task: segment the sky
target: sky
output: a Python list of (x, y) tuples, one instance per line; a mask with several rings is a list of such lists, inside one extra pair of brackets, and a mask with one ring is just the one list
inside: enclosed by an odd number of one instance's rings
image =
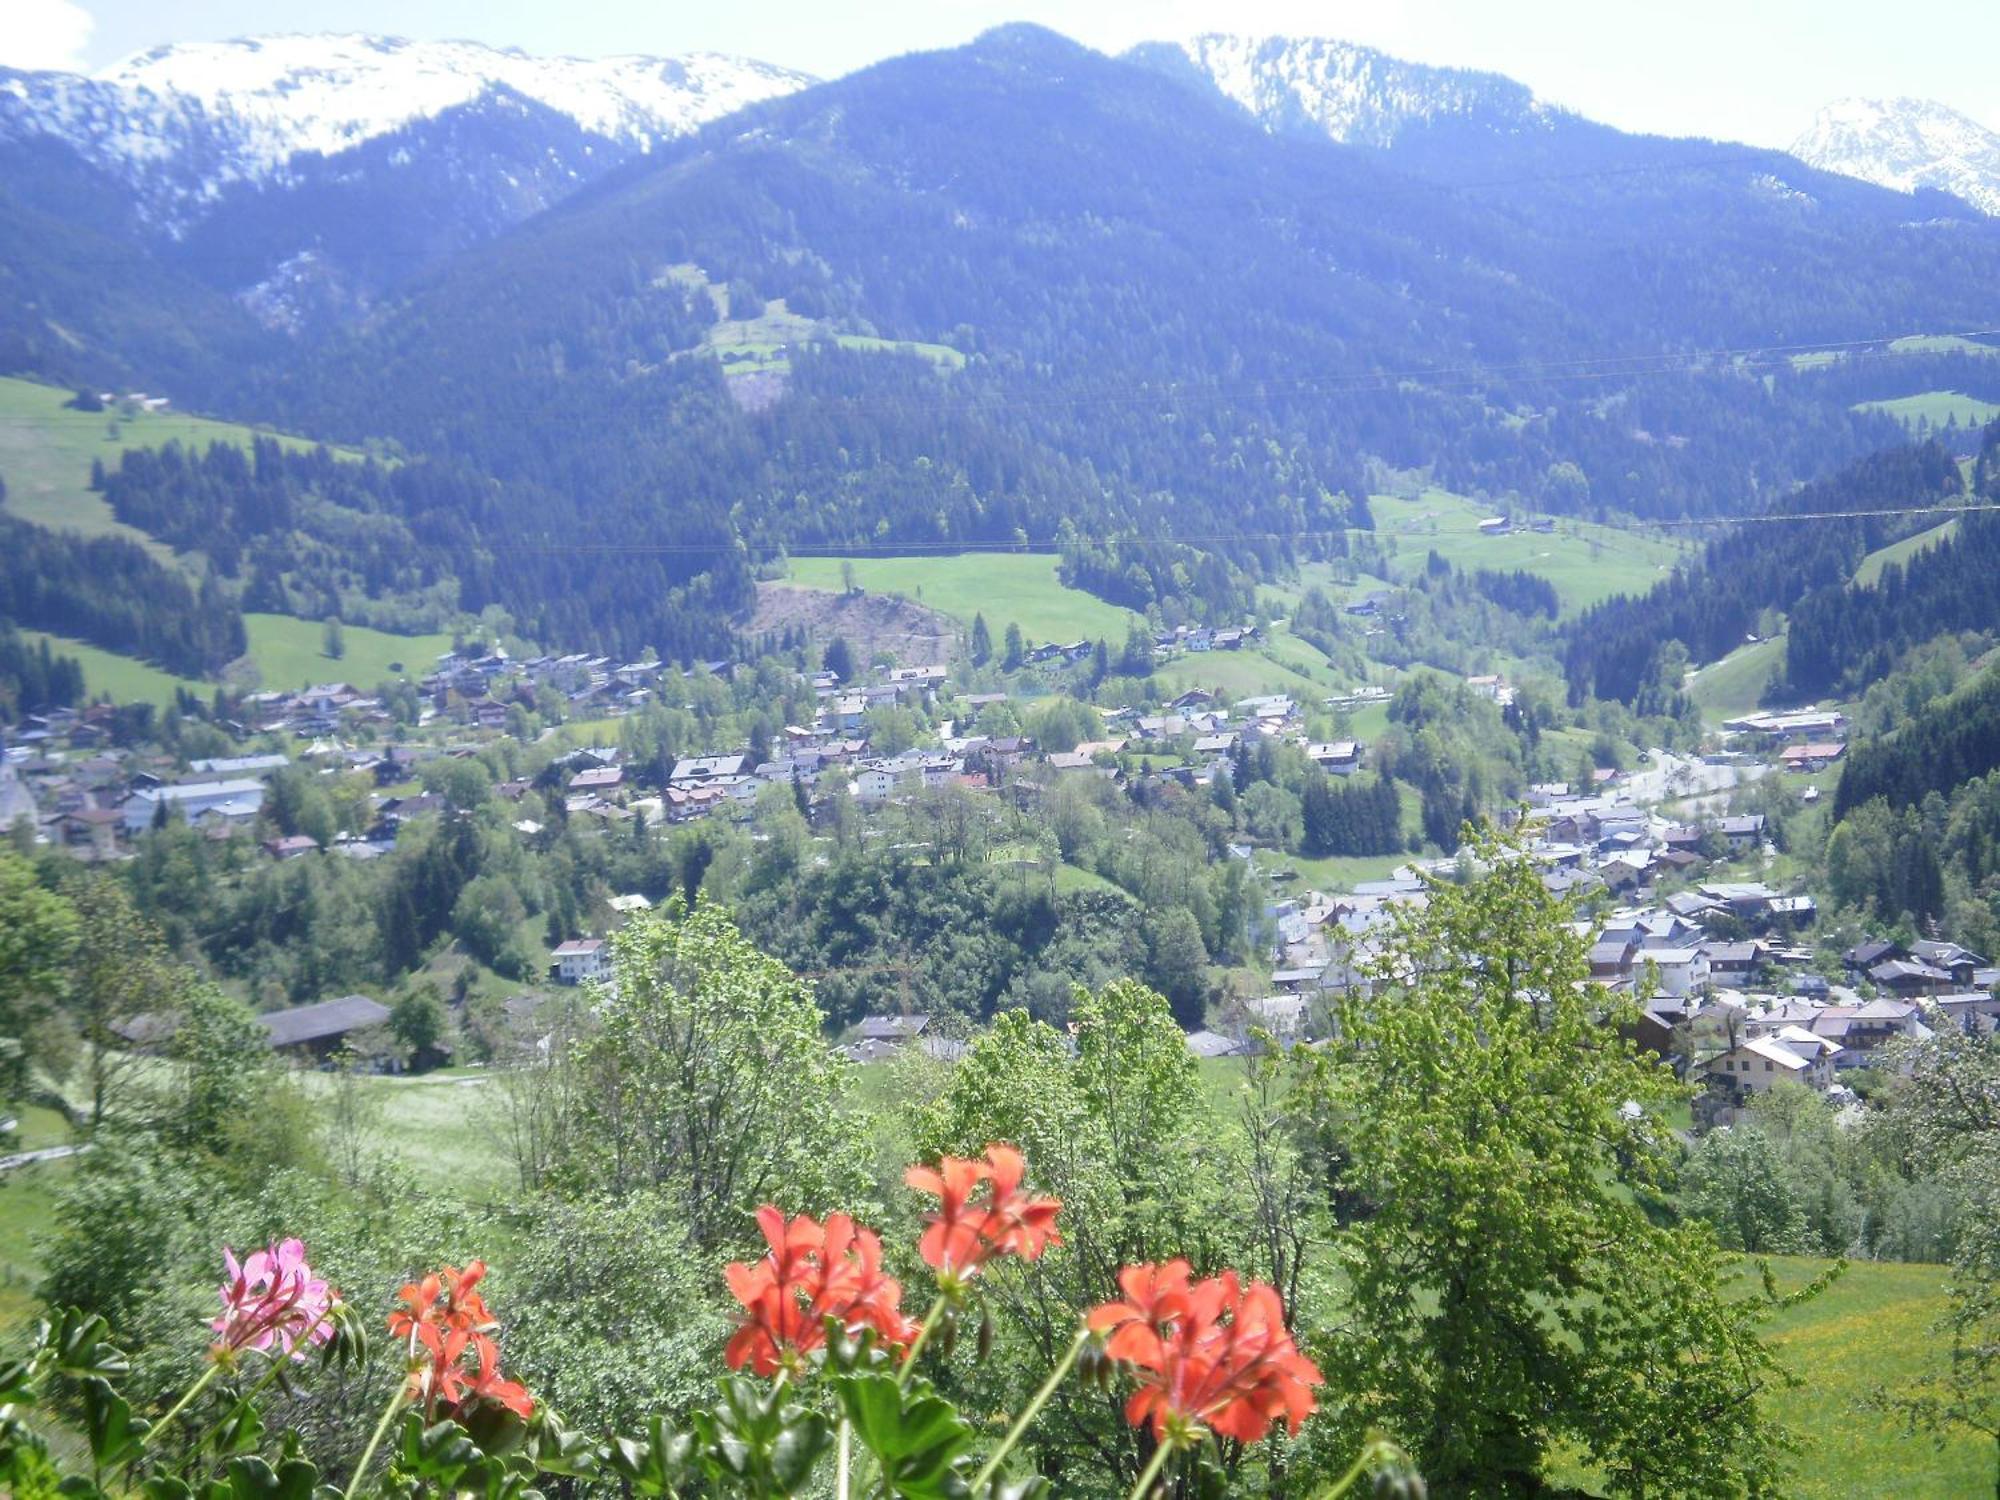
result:
[(876, 0), (853, 6), (818, 0), (567, 0), (59, 0), (0, 0), (0, 65), (92, 71), (162, 42), (221, 39), (272, 31), (371, 31), (424, 39), (467, 38), (533, 52), (584, 55), (719, 50), (831, 77), (897, 53), (958, 44), (1003, 21), (1034, 20), (1104, 50), (1207, 31), (1342, 38), (1419, 62), (1497, 70), (1527, 83), (1543, 98), (1625, 129), (1786, 145), (1804, 130), (1823, 103), (1848, 96), (1931, 98), (2000, 131), (2000, 5), (1991, 0), (1907, 0), (1890, 13), (1875, 0), (1678, 0), (1674, 5), (1621, 0), (1104, 0)]

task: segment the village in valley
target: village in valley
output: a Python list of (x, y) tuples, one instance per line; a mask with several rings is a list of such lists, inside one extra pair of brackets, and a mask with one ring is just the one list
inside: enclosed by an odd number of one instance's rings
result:
[[(764, 743), (640, 760), (619, 746), (618, 724), (701, 680), (742, 679), (749, 669), (722, 661), (685, 667), (576, 654), (513, 656), (493, 642), (447, 651), (414, 685), (415, 716), (346, 681), (244, 693), (216, 717), (244, 753), (177, 760), (133, 738), (129, 711), (104, 703), (28, 716), (8, 732), (0, 772), (0, 826), (85, 862), (122, 861), (169, 821), (258, 861), (382, 859), (418, 821), (462, 815), (444, 791), (427, 789), (423, 768), (508, 746), (522, 773), (492, 781), (492, 798), (539, 810), (509, 821), (530, 842), (556, 819), (568, 830), (619, 839), (710, 818), (749, 821), (773, 789), (823, 825), (831, 795), (863, 817), (947, 792), (1029, 817), (1066, 778), (1090, 778), (1140, 802), (1158, 789), (1204, 797), (1260, 747), (1288, 747), (1325, 776), (1345, 780), (1371, 768), (1371, 747), (1360, 738), (1314, 739), (1309, 727), (1387, 705), (1391, 688), (1367, 685), (1311, 704), (1279, 692), (1235, 699), (1195, 686), (1144, 709), (1103, 711), (1100, 737), (1052, 749), (1024, 732), (980, 733), (1011, 693), (971, 690), (947, 663), (801, 674), (794, 693), (813, 708)], [(2000, 967), (1947, 939), (1872, 937), (1830, 949), (1810, 879), (1766, 880), (1775, 855), (1764, 813), (1728, 809), (1763, 777), (1808, 781), (1799, 797), (1809, 806), (1845, 754), (1849, 720), (1838, 709), (1747, 713), (1720, 724), (1703, 751), (1641, 750), (1632, 768), (1594, 767), (1587, 783), (1537, 782), (1502, 815), (1549, 892), (1571, 903), (1593, 983), (1638, 1001), (1633, 1039), (1702, 1089), (1699, 1119), (1724, 1124), (1749, 1097), (1788, 1081), (1851, 1102), (1850, 1079), (1894, 1039), (1926, 1036), (1941, 1025), (1990, 1034), (2000, 1016)], [(1264, 893), (1251, 919), (1264, 991), (1240, 974), (1187, 1037), (1198, 1058), (1226, 1059), (1327, 1037), (1343, 997), (1366, 996), (1381, 976), (1397, 909), (1422, 907), (1431, 882), (1463, 878), (1470, 852), (1434, 851), (1333, 889), (1303, 887), (1284, 852), (1247, 839), (1226, 845)], [(388, 1021), (381, 1001), (352, 993), (264, 1014), (275, 1047), (320, 1060)], [(611, 932), (654, 900), (635, 891), (606, 893), (598, 926), (553, 935), (530, 989), (611, 982)], [(364, 789), (331, 839), (281, 829), (266, 802), (272, 776), (295, 769)], [(914, 1043), (944, 1058), (963, 1051), (962, 1030), (909, 1010), (860, 1017), (845, 1046), (854, 1061), (879, 1061)], [(1151, 640), (1157, 663), (1257, 647), (1264, 629), (1181, 627)], [(1089, 640), (1025, 648), (1025, 682), (1088, 663), (1096, 647)], [(553, 700), (566, 718), (609, 731), (585, 742), (551, 726), (526, 745), (511, 740), (525, 710), (546, 714)], [(881, 709), (910, 709), (907, 722), (935, 728), (887, 753), (870, 739)], [(1500, 674), (1470, 674), (1461, 690), (1504, 709), (1515, 691)], [(1387, 592), (1361, 595), (1351, 613), (1372, 618)]]

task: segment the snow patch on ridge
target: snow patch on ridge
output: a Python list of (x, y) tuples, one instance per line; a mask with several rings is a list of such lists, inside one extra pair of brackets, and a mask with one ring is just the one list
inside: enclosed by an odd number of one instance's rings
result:
[(1952, 193), (1987, 214), (2000, 216), (2000, 134), (1935, 101), (1907, 98), (1888, 100), (1852, 98), (1833, 102), (1820, 111), (1811, 128), (1792, 145), (1792, 153), (1810, 165), (1900, 191), (1934, 188)]

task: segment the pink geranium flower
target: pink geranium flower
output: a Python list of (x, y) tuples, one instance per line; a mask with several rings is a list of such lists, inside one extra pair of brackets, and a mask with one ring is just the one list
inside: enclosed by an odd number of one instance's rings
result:
[(331, 1309), (336, 1298), (326, 1282), (314, 1276), (301, 1241), (292, 1237), (250, 1254), (240, 1263), (226, 1246), (223, 1253), (228, 1277), (218, 1290), (224, 1311), (211, 1325), (216, 1336), (215, 1353), (225, 1356), (247, 1349), (303, 1360), (302, 1344), (324, 1344), (332, 1335)]

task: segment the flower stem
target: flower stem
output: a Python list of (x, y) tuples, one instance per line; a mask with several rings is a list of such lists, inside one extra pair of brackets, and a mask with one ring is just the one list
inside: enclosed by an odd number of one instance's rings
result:
[(391, 1399), (384, 1409), (360, 1457), (343, 1494), (343, 1500), (352, 1500), (377, 1450), (391, 1423), (405, 1405), (406, 1391), (404, 1383), (399, 1380)]
[(933, 1302), (914, 1340), (905, 1355), (897, 1379), (899, 1389), (907, 1385), (908, 1378), (915, 1368), (917, 1359), (946, 1310), (948, 1300), (941, 1293)]
[(1015, 1446), (1073, 1366), (1090, 1334), (1088, 1327), (1081, 1327), (1062, 1358), (1028, 1404), (1021, 1412), (999, 1446), (989, 1457), (970, 1483), (976, 1493)]
[(221, 1370), (221, 1363), (212, 1361), (204, 1372), (182, 1395), (154, 1426), (153, 1431), (156, 1435), (170, 1425), (215, 1378)]
[(837, 1469), (836, 1480), (836, 1500), (848, 1500), (849, 1495), (851, 1452), (851, 1424), (843, 1417), (838, 1427)]
[(183, 1475), (199, 1459), (200, 1455), (221, 1431), (234, 1411), (255, 1399), (281, 1372), (284, 1367), (284, 1359), (272, 1359), (264, 1375), (246, 1392), (201, 1436), (182, 1468)]
[(1153, 1457), (1142, 1473), (1128, 1496), (1128, 1500), (1143, 1500), (1173, 1453), (1175, 1444), (1170, 1440), (1160, 1442)]
[(1319, 1493), (1314, 1500), (1336, 1500), (1347, 1493), (1356, 1480), (1361, 1477), (1370, 1460), (1373, 1449), (1365, 1448), (1346, 1472), (1333, 1485)]

